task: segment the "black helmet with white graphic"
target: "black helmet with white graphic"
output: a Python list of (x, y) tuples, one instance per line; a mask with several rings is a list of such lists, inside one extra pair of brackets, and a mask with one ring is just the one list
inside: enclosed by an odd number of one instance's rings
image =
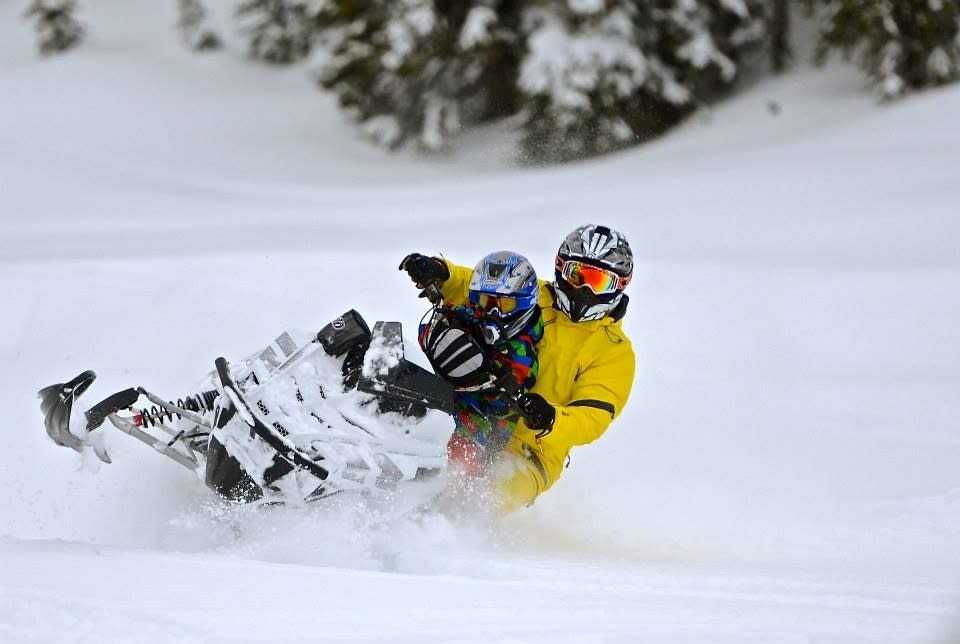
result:
[(575, 322), (601, 319), (614, 311), (623, 299), (623, 290), (631, 280), (633, 269), (633, 253), (625, 237), (619, 232), (604, 226), (591, 224), (578, 227), (565, 238), (561, 245), (556, 258), (556, 283), (557, 307)]

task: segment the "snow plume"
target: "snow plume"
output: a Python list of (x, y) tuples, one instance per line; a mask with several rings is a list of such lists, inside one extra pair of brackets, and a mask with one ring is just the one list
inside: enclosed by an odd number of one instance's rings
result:
[(375, 498), (344, 495), (303, 507), (234, 505), (209, 496), (173, 518), (165, 530), (170, 548), (197, 552), (208, 552), (265, 562), (416, 574), (461, 574), (471, 577), (496, 575), (497, 567), (491, 565), (506, 538), (500, 525), (462, 511), (456, 514), (417, 512), (416, 505), (423, 500), (408, 490), (404, 493), (385, 494)]

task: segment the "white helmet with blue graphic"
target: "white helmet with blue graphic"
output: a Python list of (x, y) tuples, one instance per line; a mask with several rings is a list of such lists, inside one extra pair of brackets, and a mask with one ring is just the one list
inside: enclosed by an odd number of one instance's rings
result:
[[(539, 290), (537, 275), (532, 265), (526, 257), (511, 251), (497, 251), (487, 255), (475, 266), (469, 286), (469, 300), (472, 305), (484, 311), (496, 324), (496, 335), (508, 338), (512, 337), (525, 327), (535, 313)], [(497, 339), (491, 336), (487, 341), (491, 343)]]

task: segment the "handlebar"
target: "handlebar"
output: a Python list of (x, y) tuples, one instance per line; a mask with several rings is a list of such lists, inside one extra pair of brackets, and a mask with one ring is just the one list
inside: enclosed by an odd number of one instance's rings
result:
[(439, 289), (435, 283), (430, 283), (420, 292), (419, 297), (421, 298), (425, 298), (435, 306), (439, 306), (443, 303), (443, 299)]

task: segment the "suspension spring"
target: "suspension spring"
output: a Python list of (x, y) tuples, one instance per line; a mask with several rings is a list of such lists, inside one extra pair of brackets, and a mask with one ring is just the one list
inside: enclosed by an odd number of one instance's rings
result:
[[(215, 389), (178, 399), (175, 404), (171, 400), (170, 404), (185, 410), (200, 413), (211, 411), (219, 394)], [(150, 427), (168, 421), (172, 422), (175, 418), (180, 419), (183, 415), (155, 405), (148, 408), (141, 408), (138, 415), (134, 416), (135, 421), (139, 420), (138, 424), (142, 427)]]

